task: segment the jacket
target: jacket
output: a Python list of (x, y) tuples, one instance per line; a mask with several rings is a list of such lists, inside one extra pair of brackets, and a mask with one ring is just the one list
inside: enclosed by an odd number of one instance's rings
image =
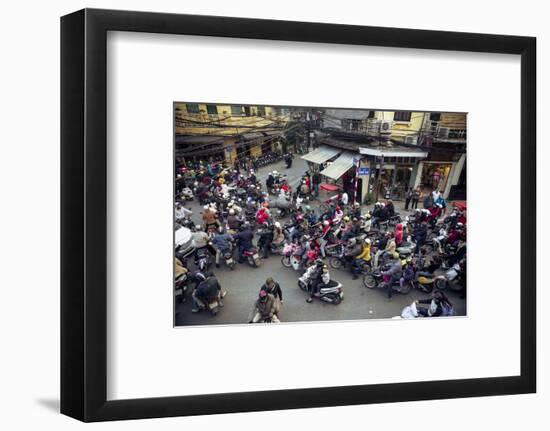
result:
[(361, 254), (360, 254), (355, 258), (357, 259), (361, 259), (367, 261), (367, 262), (371, 260), (370, 244), (367, 244), (363, 246), (363, 248)]
[(401, 244), (403, 240), (403, 225), (400, 223), (396, 225), (395, 236), (395, 242), (397, 246), (401, 245)]
[(202, 299), (209, 300), (218, 296), (221, 288), (217, 279), (212, 276), (201, 282), (198, 286), (195, 291), (196, 296)]
[(240, 246), (246, 249), (252, 248), (252, 242), (254, 234), (251, 230), (245, 230), (243, 231), (238, 233), (234, 235), (234, 239), (238, 240)]
[(273, 315), (277, 314), (278, 310), (278, 303), (274, 296), (268, 293), (265, 301), (260, 301), (260, 299), (257, 299), (255, 305), (255, 310), (253, 311), (260, 313), (262, 319), (268, 319), (273, 317)]
[(215, 213), (210, 210), (205, 210), (202, 217), (203, 221), (205, 225), (208, 225), (216, 223), (216, 217)]
[(216, 248), (223, 251), (223, 250), (227, 250), (231, 248), (231, 244), (232, 238), (229, 234), (225, 233), (218, 233), (213, 236), (212, 242)]

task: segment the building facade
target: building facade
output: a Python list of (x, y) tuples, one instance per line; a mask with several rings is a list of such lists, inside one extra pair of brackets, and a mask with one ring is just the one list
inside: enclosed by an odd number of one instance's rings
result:
[(232, 163), (237, 159), (259, 157), (264, 153), (280, 149), (279, 143), (283, 127), (288, 120), (288, 115), (281, 109), (267, 106), (245, 105), (228, 105), (197, 103), (175, 103), (174, 110), (174, 120), (176, 155), (187, 159), (199, 160), (197, 159), (224, 161)]

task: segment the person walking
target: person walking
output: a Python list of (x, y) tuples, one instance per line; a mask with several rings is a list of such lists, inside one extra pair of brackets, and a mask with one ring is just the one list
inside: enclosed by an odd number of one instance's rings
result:
[(408, 189), (405, 198), (405, 211), (408, 211), (409, 209), (409, 205), (412, 199), (414, 192), (412, 187), (408, 187)]
[(412, 195), (412, 204), (411, 209), (417, 209), (418, 204), (420, 197), (420, 187), (416, 187), (413, 192)]

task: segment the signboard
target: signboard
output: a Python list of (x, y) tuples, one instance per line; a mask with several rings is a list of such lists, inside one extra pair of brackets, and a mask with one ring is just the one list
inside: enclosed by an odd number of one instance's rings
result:
[(358, 175), (362, 176), (366, 176), (370, 174), (370, 169), (367, 167), (360, 167), (358, 170)]

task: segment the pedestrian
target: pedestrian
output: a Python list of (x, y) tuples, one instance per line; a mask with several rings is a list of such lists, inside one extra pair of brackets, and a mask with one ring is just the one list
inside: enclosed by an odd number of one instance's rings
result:
[(275, 281), (272, 277), (268, 277), (266, 280), (265, 284), (261, 285), (261, 289), (265, 290), (268, 293), (272, 295), (282, 303), (283, 299), (282, 290), (279, 283)]
[(322, 180), (321, 175), (317, 170), (313, 175), (312, 178), (313, 192), (315, 196), (315, 197), (319, 196), (320, 190), (320, 184)]
[(414, 193), (412, 187), (408, 187), (408, 189), (406, 193), (405, 202), (405, 211), (408, 211), (409, 209), (409, 205), (412, 199)]
[(411, 209), (417, 209), (418, 204), (420, 197), (420, 187), (416, 187), (413, 192), (412, 197), (412, 205)]

